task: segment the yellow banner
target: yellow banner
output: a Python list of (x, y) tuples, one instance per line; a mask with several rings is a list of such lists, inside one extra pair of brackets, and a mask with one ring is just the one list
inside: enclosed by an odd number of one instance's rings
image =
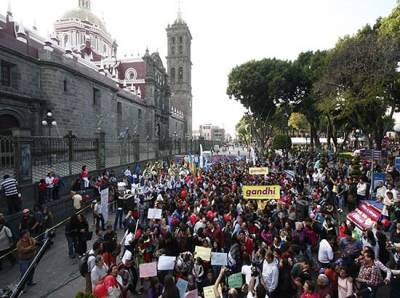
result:
[(268, 185), (266, 186), (243, 186), (242, 191), (243, 189), (243, 197), (246, 199), (267, 200), (279, 200), (280, 198), (280, 186), (278, 185)]
[(250, 168), (249, 169), (249, 174), (252, 175), (268, 175), (269, 171), (268, 167), (252, 167)]

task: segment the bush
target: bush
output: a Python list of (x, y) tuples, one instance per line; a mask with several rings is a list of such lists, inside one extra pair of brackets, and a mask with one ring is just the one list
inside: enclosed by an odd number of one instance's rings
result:
[(289, 136), (285, 135), (276, 135), (273, 140), (272, 148), (275, 150), (279, 150), (288, 151), (291, 149), (292, 144), (291, 139)]

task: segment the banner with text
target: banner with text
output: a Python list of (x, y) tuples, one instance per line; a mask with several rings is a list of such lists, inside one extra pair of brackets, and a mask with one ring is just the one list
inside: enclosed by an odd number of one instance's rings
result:
[(268, 175), (269, 171), (268, 167), (250, 167), (249, 170), (249, 174), (252, 175)]
[(280, 186), (278, 185), (268, 185), (266, 186), (243, 186), (242, 191), (243, 189), (243, 196), (245, 199), (266, 200), (279, 200), (280, 198)]

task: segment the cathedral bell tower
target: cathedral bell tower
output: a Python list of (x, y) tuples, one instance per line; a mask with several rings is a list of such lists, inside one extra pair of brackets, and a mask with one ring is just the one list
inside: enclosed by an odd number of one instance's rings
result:
[(184, 120), (184, 137), (192, 137), (192, 103), (191, 80), (191, 71), (192, 67), (191, 56), (191, 43), (192, 37), (189, 28), (182, 18), (181, 13), (179, 9), (177, 18), (173, 24), (168, 26), (166, 30), (168, 42), (167, 70), (169, 78), (169, 83), (171, 90), (171, 95), (170, 104), (173, 108), (177, 108), (183, 112)]

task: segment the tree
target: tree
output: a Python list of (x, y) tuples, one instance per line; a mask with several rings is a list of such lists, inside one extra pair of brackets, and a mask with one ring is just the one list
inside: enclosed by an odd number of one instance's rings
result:
[(304, 114), (296, 112), (294, 112), (290, 115), (288, 123), (289, 127), (290, 127), (296, 130), (305, 130), (309, 129), (309, 123), (307, 120), (307, 119)]
[(273, 140), (272, 149), (277, 150), (282, 150), (285, 155), (287, 154), (287, 153), (291, 148), (292, 144), (291, 139), (289, 136), (285, 135), (276, 135)]

